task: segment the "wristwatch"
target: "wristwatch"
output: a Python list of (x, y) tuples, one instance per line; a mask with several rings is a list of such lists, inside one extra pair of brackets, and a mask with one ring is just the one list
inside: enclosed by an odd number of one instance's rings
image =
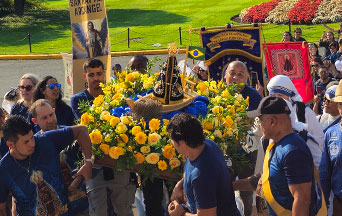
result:
[(93, 166), (94, 162), (94, 159), (90, 158), (87, 158), (83, 160), (86, 162), (90, 162)]

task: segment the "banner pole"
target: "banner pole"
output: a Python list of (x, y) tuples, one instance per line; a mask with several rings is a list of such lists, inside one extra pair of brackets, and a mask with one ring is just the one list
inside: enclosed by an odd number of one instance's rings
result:
[(186, 71), (188, 56), (189, 49), (189, 45), (187, 45), (185, 58), (184, 61), (184, 66), (183, 75), (182, 84), (184, 90), (185, 87), (185, 83)]
[[(220, 27), (205, 27), (204, 31), (209, 30), (222, 30), (227, 29), (227, 26), (222, 26)], [(254, 27), (254, 24), (248, 24), (238, 25), (234, 25), (232, 24), (230, 29), (245, 27)], [(269, 25), (269, 23), (258, 23), (258, 26), (264, 26)], [(203, 29), (201, 28), (193, 28), (190, 30), (195, 31), (200, 31)]]

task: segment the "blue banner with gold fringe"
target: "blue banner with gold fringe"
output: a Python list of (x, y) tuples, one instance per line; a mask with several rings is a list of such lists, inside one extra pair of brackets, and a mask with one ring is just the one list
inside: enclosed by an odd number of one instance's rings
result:
[(200, 32), (202, 45), (206, 50), (205, 56), (206, 64), (209, 67), (210, 77), (215, 80), (219, 80), (223, 79), (225, 71), (229, 63), (232, 61), (238, 60), (244, 62), (247, 66), (249, 74), (255, 72), (257, 73), (259, 82), (263, 85), (263, 62), (261, 44), (261, 30), (259, 26), (243, 27), (235, 26), (233, 27), (228, 24), (226, 29), (220, 30), (207, 30), (203, 27)]

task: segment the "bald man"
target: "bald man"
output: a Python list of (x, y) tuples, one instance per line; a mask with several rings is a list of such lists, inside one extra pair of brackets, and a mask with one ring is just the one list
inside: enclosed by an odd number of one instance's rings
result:
[(240, 92), (245, 99), (249, 96), (249, 104), (248, 111), (256, 110), (262, 98), (258, 91), (252, 88), (247, 85), (247, 81), (249, 76), (248, 72), (247, 67), (243, 62), (239, 61), (232, 61), (228, 66), (225, 73), (226, 84), (229, 85), (233, 83), (240, 83), (244, 84), (241, 87), (241, 92)]
[[(247, 67), (243, 62), (239, 61), (232, 61), (228, 66), (225, 73), (226, 84), (229, 85), (233, 83), (242, 83), (240, 92), (245, 99), (249, 96), (249, 104), (248, 111), (256, 110), (262, 98), (260, 94), (254, 89), (247, 85), (248, 76), (249, 78)], [(240, 178), (238, 179), (243, 179), (253, 175), (258, 154), (258, 150), (253, 147), (249, 153), (248, 151), (246, 157), (249, 161), (250, 167), (240, 167), (240, 169), (236, 170), (236, 175)], [(252, 211), (253, 196), (253, 192), (245, 191), (240, 191), (241, 198), (244, 204), (244, 215), (251, 215)], [(256, 146), (256, 143), (252, 144)]]

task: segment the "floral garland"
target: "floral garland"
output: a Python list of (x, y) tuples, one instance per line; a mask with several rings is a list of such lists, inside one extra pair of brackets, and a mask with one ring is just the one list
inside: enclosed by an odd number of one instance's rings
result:
[[(129, 115), (130, 109), (125, 104), (125, 97), (136, 98), (137, 94), (150, 90), (154, 85), (157, 75), (148, 76), (136, 72), (128, 73), (126, 71), (117, 74), (117, 78), (113, 81), (101, 85), (104, 95), (100, 95), (95, 98), (92, 105), (84, 103), (80, 106), (84, 113), (81, 117), (80, 123), (87, 126), (92, 144), (92, 152), (97, 158), (101, 158), (105, 157), (115, 159), (115, 169), (121, 169), (134, 170), (149, 176), (156, 176), (159, 171), (166, 171), (176, 173), (182, 173), (184, 158), (176, 152), (167, 135), (166, 127), (168, 123), (169, 119), (153, 119), (146, 123), (143, 119), (136, 121)], [(201, 109), (199, 118), (203, 125), (205, 136), (215, 141), (226, 154), (228, 159), (234, 163), (238, 164), (242, 161), (240, 156), (236, 156), (238, 149), (242, 148), (240, 142), (245, 140), (246, 133), (248, 129), (248, 122), (246, 112), (246, 108), (248, 105), (248, 98), (245, 100), (239, 93), (239, 85), (232, 85), (227, 88), (223, 82), (210, 81), (212, 82), (201, 82), (197, 84), (196, 89), (198, 94), (204, 96), (209, 97), (208, 112), (206, 117), (202, 107), (196, 108), (195, 104), (191, 109), (187, 106), (186, 110)], [(169, 114), (168, 118), (172, 118)]]

